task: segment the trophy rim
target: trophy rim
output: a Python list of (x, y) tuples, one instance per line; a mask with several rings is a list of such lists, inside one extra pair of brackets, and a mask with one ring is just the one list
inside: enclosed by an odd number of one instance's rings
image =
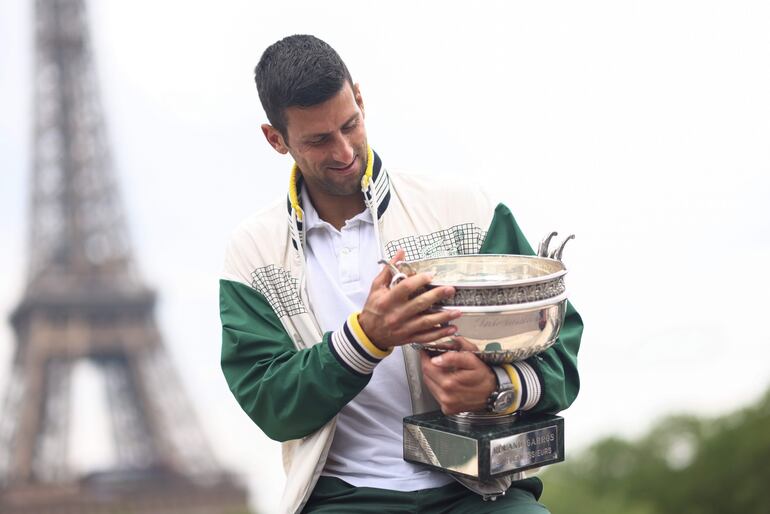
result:
[(567, 274), (567, 270), (562, 261), (552, 258), (533, 255), (503, 254), (462, 254), (457, 255), (426, 258), (402, 262), (408, 266), (423, 265), (427, 263), (452, 260), (467, 260), (494, 259), (541, 262), (555, 263), (558, 270), (550, 273), (531, 277), (491, 282), (487, 281), (462, 281), (442, 280), (440, 276), (434, 277), (430, 284), (432, 287), (451, 286), (457, 289), (502, 288), (514, 286), (530, 285), (557, 280)]
[(470, 306), (462, 305), (441, 305), (436, 311), (447, 310), (456, 310), (466, 314), (475, 313), (498, 314), (513, 312), (526, 312), (531, 310), (535, 310), (558, 304), (568, 299), (568, 295), (566, 291), (556, 296), (543, 299), (537, 301), (514, 304)]
[(557, 335), (544, 344), (518, 349), (521, 351), (511, 350), (493, 350), (489, 351), (481, 350), (472, 350), (443, 348), (435, 346), (431, 346), (431, 343), (411, 343), (411, 346), (415, 349), (438, 353), (461, 352), (467, 352), (472, 353), (485, 363), (489, 365), (497, 365), (510, 364), (514, 362), (520, 362), (547, 350), (555, 344), (558, 337)]

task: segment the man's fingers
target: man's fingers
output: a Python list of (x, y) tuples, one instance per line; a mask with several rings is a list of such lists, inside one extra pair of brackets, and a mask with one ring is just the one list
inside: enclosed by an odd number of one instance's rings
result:
[(384, 265), (383, 266), (379, 273), (375, 277), (372, 282), (371, 291), (375, 291), (375, 290), (388, 287), (392, 278), (393, 274), (391, 269), (388, 266)]
[[(444, 325), (460, 317), (462, 312), (450, 310), (440, 311), (423, 314), (416, 316), (403, 316), (409, 320), (403, 326), (404, 332), (411, 333), (419, 333), (429, 331)], [(453, 324), (454, 329), (451, 333), (456, 332), (456, 328)]]
[(478, 351), (477, 346), (472, 343), (465, 338), (461, 336), (455, 336), (453, 341), (456, 346), (456, 349), (461, 350), (474, 351)]
[[(368, 297), (359, 317), (359, 323), (366, 334), (380, 347), (387, 348), (412, 342), (427, 343), (453, 334), (457, 331), (456, 327), (446, 325), (462, 313), (456, 310), (428, 311), (430, 307), (437, 302), (454, 294), (454, 287), (440, 287), (421, 292), (432, 280), (433, 274), (422, 273), (405, 278), (390, 288), (394, 270), (389, 266), (384, 266), (374, 280)], [(392, 266), (404, 258), (405, 252), (400, 248), (389, 262)]]
[(430, 346), (432, 349), (443, 350), (460, 350), (460, 344), (456, 341), (457, 337), (448, 337), (436, 341), (430, 342)]
[[(444, 286), (429, 289), (409, 299), (404, 308), (405, 315), (410, 317), (415, 316), (429, 309), (433, 306), (441, 301), (452, 297), (455, 293), (454, 287)], [(456, 311), (457, 315), (452, 318), (459, 317), (459, 311)], [(450, 308), (443, 311), (451, 310), (451, 308)]]
[(454, 325), (448, 324), (453, 320), (458, 318), (461, 314), (459, 311), (440, 311), (421, 315), (413, 318), (402, 325), (401, 331), (407, 339), (411, 338), (416, 342), (423, 342), (428, 343), (433, 342), (443, 337), (450, 336), (457, 332), (458, 328)]
[(454, 325), (437, 327), (421, 332), (415, 332), (408, 338), (409, 342), (422, 343), (431, 343), (442, 338), (450, 336), (457, 330)]
[[(483, 410), (486, 405), (486, 400), (494, 386), (494, 376), (491, 370), (473, 354), (465, 351), (451, 351), (443, 354), (439, 357), (431, 357), (426, 352), (422, 352), (421, 361), (424, 382), (439, 403), (443, 414), (450, 414), (465, 411), (472, 411)], [(435, 363), (443, 361), (447, 363), (453, 361), (462, 365), (462, 359), (471, 358), (476, 360), (480, 368), (471, 370), (450, 368)]]
[(413, 297), (420, 297), (424, 295), (428, 295), (424, 300), (425, 304), (422, 311), (437, 301), (446, 297), (451, 297), (454, 293), (454, 288), (449, 287), (433, 288), (416, 296), (419, 291), (427, 286), (433, 280), (433, 274), (425, 272), (426, 273), (418, 273), (407, 278), (401, 281), (397, 286), (393, 288), (394, 294), (405, 300), (411, 299)]
[(470, 351), (449, 351), (432, 358), (431, 362), (435, 365), (444, 368), (458, 370), (476, 370), (486, 366), (475, 354)]
[(440, 385), (435, 381), (431, 375), (431, 371), (429, 368), (425, 368), (422, 377), (423, 381), (428, 388), (436, 399), (440, 402), (443, 395), (443, 391)]
[(422, 379), (434, 393), (434, 394), (442, 389), (440, 381), (444, 379), (444, 375), (446, 371), (433, 365), (431, 361), (431, 357), (424, 350), (421, 354), (421, 363), (423, 374)]

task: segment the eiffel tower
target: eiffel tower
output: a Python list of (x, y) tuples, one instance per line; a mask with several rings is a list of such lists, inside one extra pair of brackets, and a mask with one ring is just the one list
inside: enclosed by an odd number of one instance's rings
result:
[[(28, 269), (24, 296), (10, 318), (17, 341), (0, 422), (0, 511), (4, 514), (144, 513), (229, 514), (248, 512), (246, 490), (217, 464), (193, 414), (169, 360), (154, 315), (155, 296), (139, 276), (131, 250), (111, 162), (88, 34), (84, 0), (36, 0), (35, 39), (34, 123)], [(71, 389), (72, 366), (88, 360), (101, 371), (106, 388), (116, 461), (109, 469), (81, 476), (70, 463)]]

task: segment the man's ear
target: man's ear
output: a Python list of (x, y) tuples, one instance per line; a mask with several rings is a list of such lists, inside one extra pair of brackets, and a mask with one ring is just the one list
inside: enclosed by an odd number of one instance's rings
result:
[(360, 87), (359, 83), (354, 83), (353, 88), (354, 98), (364, 117), (365, 117), (365, 112), (363, 99), (360, 91)]
[(268, 124), (262, 124), (261, 127), (263, 133), (268, 143), (278, 152), (285, 155), (289, 150), (287, 145), (281, 132), (274, 127)]

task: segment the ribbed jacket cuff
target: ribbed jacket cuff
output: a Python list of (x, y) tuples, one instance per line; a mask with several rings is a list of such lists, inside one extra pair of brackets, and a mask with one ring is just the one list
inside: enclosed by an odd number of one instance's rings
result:
[(511, 363), (519, 375), (522, 388), (522, 393), (520, 409), (524, 411), (534, 408), (540, 400), (542, 391), (541, 385), (538, 377), (534, 369), (531, 365), (523, 361)]
[(343, 325), (342, 328), (332, 333), (328, 340), (329, 346), (333, 354), (341, 364), (352, 372), (362, 375), (368, 375), (372, 373), (375, 366), (384, 358), (390, 354), (392, 350), (385, 351), (378, 348), (366, 335), (358, 323), (358, 313), (353, 313)]

